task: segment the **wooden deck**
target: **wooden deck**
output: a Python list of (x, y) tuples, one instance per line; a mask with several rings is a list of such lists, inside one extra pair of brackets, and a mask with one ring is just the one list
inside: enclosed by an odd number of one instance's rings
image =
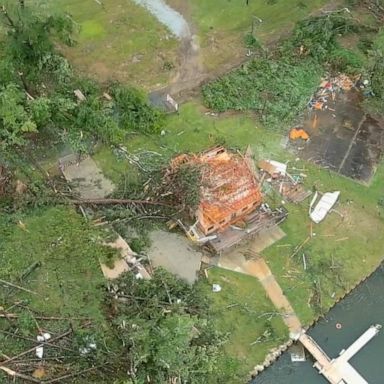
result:
[(231, 226), (224, 231), (216, 234), (216, 238), (208, 242), (209, 247), (216, 253), (219, 253), (229, 249), (238, 244), (245, 239), (254, 236), (259, 232), (277, 225), (283, 221), (287, 216), (287, 212), (283, 207), (275, 210), (259, 209), (246, 216), (244, 220), (245, 224), (244, 228), (233, 226)]

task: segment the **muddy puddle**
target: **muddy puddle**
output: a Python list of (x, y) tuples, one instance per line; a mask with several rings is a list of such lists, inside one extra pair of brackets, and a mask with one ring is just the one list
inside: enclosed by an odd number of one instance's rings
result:
[(166, 4), (166, 2), (162, 0), (133, 0), (135, 3), (144, 7), (154, 16), (158, 19), (158, 21), (167, 27), (176, 37), (180, 39), (187, 38), (191, 36), (190, 28), (187, 22), (181, 14)]
[(343, 175), (364, 183), (369, 183), (383, 154), (384, 146), (384, 127), (382, 123), (365, 113), (361, 105), (362, 95), (355, 88), (350, 91), (338, 93), (335, 99), (329, 101), (326, 110), (316, 111), (312, 110), (307, 113), (303, 126), (310, 136), (310, 140), (306, 143), (294, 143), (293, 145), (298, 152), (299, 156)]

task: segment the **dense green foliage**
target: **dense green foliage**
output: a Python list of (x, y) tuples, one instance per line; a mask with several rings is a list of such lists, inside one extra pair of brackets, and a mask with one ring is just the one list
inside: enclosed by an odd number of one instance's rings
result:
[(327, 15), (310, 17), (297, 23), (292, 35), (286, 43), (286, 48), (300, 50), (306, 55), (310, 56), (320, 62), (328, 60), (329, 53), (333, 50), (339, 47), (338, 38), (339, 37), (358, 29), (356, 23), (349, 17), (343, 13), (335, 13)]
[[(42, 134), (46, 136), (59, 137), (64, 141), (69, 142), (75, 150), (87, 151), (95, 140), (113, 144), (119, 144), (129, 131), (139, 131), (147, 133), (158, 131), (162, 125), (162, 113), (150, 106), (143, 95), (137, 90), (116, 84), (103, 87), (92, 81), (76, 77), (66, 59), (56, 52), (55, 43), (60, 42), (68, 45), (73, 44), (71, 34), (75, 27), (69, 15), (54, 15), (45, 13), (43, 8), (36, 9), (18, 2), (6, 2), (0, 13), (0, 22), (7, 36), (0, 46), (0, 54), (3, 59), (0, 66), (0, 139), (3, 150), (6, 146), (23, 145), (30, 136), (29, 133)], [(86, 100), (77, 99), (74, 90), (81, 90)], [(111, 96), (105, 97), (105, 92)]]
[(28, 105), (25, 95), (14, 83), (11, 83), (0, 90), (0, 122), (1, 126), (0, 135), (0, 142), (2, 149), (7, 145), (19, 145), (24, 144), (24, 138), (26, 133), (37, 132), (37, 125), (34, 120), (34, 114), (39, 115), (39, 104)]
[(118, 286), (118, 290), (114, 289), (109, 300), (114, 316), (115, 333), (126, 348), (124, 354), (128, 373), (134, 383), (152, 382), (157, 383), (218, 383), (229, 372), (218, 372), (217, 360), (222, 356), (222, 346), (226, 339), (224, 335), (215, 330), (209, 318), (209, 303), (206, 294), (200, 285), (191, 286), (161, 269), (157, 269), (150, 280), (138, 280), (131, 274), (126, 275), (112, 286)]
[(68, 45), (74, 44), (71, 36), (74, 29), (74, 24), (69, 15), (54, 14), (45, 14), (40, 8), (39, 12), (34, 12), (21, 1), (7, 1), (2, 4), (2, 10), (3, 26), (5, 26), (7, 31), (6, 50), (7, 55), (14, 61), (21, 64), (38, 65), (42, 61), (48, 52), (53, 52), (54, 46), (52, 37)]
[(210, 84), (203, 89), (204, 100), (207, 106), (221, 112), (229, 109), (242, 110), (253, 110), (258, 113), (263, 123), (269, 127), (276, 127), (287, 121), (291, 121), (297, 117), (306, 105), (309, 97), (318, 84), (318, 79), (320, 75), (320, 67), (308, 60), (305, 65), (295, 65), (285, 62), (261, 58), (253, 61), (239, 69)]
[[(36, 292), (36, 295), (10, 288), (2, 289), (0, 295), (2, 304), (9, 308), (15, 300), (22, 305), (11, 310), (20, 316), (20, 320), (14, 324), (4, 321), (0, 322), (0, 338), (3, 350), (10, 354), (16, 354), (28, 347), (28, 343), (12, 343), (2, 338), (1, 331), (18, 332), (27, 337), (35, 338), (37, 330), (35, 316), (58, 316), (64, 319), (57, 322), (49, 322), (48, 329), (61, 333), (69, 327), (64, 318), (75, 318), (71, 322), (74, 332), (70, 347), (78, 351), (91, 341), (97, 345), (97, 350), (85, 356), (58, 350), (50, 351), (52, 357), (55, 352), (66, 357), (61, 357), (62, 369), (69, 367), (73, 370), (107, 364), (114, 370), (114, 378), (118, 378), (120, 370), (135, 383), (146, 383), (149, 376), (151, 382), (168, 383), (170, 379), (178, 378), (180, 383), (220, 383), (226, 375), (231, 375), (231, 366), (224, 372), (218, 372), (218, 361), (226, 359), (222, 346), (227, 340), (226, 336), (216, 330), (210, 317), (210, 302), (207, 297), (204, 283), (191, 286), (163, 270), (156, 270), (151, 280), (139, 280), (130, 272), (110, 285), (109, 291), (105, 290), (105, 283), (98, 261), (107, 259), (116, 252), (112, 249), (101, 245), (104, 234), (83, 221), (74, 211), (65, 207), (33, 210), (28, 216), (19, 214), (4, 216), (0, 222), (1, 239), (0, 243), (1, 279), (20, 284)], [(24, 273), (33, 263), (39, 263), (38, 267), (25, 277)], [(81, 318), (90, 320), (91, 325), (83, 329)], [(40, 327), (45, 325), (39, 320)]]
[(381, 32), (376, 38), (373, 44), (370, 52), (371, 62), (371, 75), (372, 89), (375, 95), (381, 102), (384, 101), (384, 31)]
[(209, 107), (220, 112), (228, 110), (252, 110), (257, 114), (266, 127), (277, 129), (292, 123), (303, 110), (308, 100), (318, 85), (321, 75), (325, 72), (340, 72), (355, 73), (360, 70), (364, 64), (364, 58), (362, 54), (343, 48), (338, 41), (341, 36), (368, 27), (359, 25), (346, 13), (332, 13), (326, 15), (311, 17), (296, 24), (292, 35), (267, 57), (257, 57), (242, 67), (210, 83), (203, 88), (204, 103)]

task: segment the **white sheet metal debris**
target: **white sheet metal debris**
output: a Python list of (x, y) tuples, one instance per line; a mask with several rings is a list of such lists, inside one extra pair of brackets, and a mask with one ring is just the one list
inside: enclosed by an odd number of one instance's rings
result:
[(263, 169), (271, 175), (278, 175), (285, 176), (287, 172), (287, 164), (282, 163), (274, 160), (263, 160), (258, 163), (259, 168)]
[[(51, 334), (50, 334), (46, 332), (41, 335), (38, 335), (36, 338), (38, 342), (43, 343), (51, 339)], [(36, 347), (36, 356), (40, 359), (42, 359), (44, 354), (44, 348), (43, 346), (40, 346)]]
[(337, 191), (333, 192), (328, 192), (323, 195), (318, 202), (312, 211), (312, 208), (316, 201), (318, 197), (318, 192), (316, 192), (312, 200), (310, 205), (309, 212), (310, 217), (315, 223), (319, 223), (324, 219), (335, 204), (339, 197), (341, 191)]

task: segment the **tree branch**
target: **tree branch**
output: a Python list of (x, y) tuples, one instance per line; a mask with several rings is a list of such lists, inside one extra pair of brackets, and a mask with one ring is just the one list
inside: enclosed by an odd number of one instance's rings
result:
[(160, 202), (143, 200), (121, 199), (77, 199), (75, 200), (68, 200), (72, 203), (76, 205), (84, 204), (99, 205), (108, 205), (129, 204), (135, 204), (154, 205), (170, 207), (172, 207), (171, 205), (164, 203)]

